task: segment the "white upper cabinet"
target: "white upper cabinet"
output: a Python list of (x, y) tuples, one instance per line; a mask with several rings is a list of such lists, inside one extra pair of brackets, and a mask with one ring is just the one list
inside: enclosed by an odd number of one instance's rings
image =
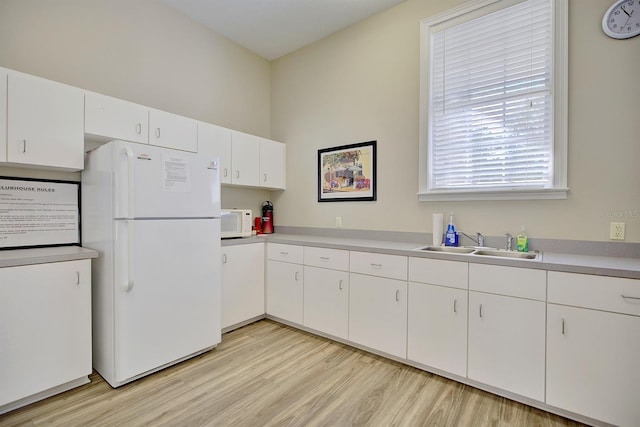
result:
[(259, 138), (260, 162), (260, 186), (281, 189), (285, 189), (285, 147), (283, 143), (278, 142), (262, 138)]
[(84, 163), (84, 92), (79, 89), (47, 80), (19, 73), (9, 73), (8, 79), (7, 128), (7, 162), (18, 165), (27, 165), (66, 170), (82, 170)]
[(115, 139), (141, 143), (148, 143), (149, 111), (147, 107), (118, 99), (95, 93), (86, 93), (85, 98), (85, 133), (105, 141)]
[(259, 152), (259, 140), (256, 136), (236, 131), (232, 131), (232, 154), (231, 158), (232, 164), (232, 184), (251, 186), (259, 186), (260, 161)]
[(0, 162), (6, 162), (6, 151), (7, 141), (6, 139), (7, 133), (7, 73), (0, 70)]
[(153, 145), (180, 150), (194, 152), (198, 152), (198, 138), (197, 121), (189, 118), (158, 110), (149, 109), (149, 143)]
[(198, 152), (210, 155), (215, 155), (219, 156), (220, 166), (220, 180), (221, 184), (231, 184), (231, 157), (232, 153), (231, 142), (231, 130), (226, 128), (203, 122), (198, 122)]

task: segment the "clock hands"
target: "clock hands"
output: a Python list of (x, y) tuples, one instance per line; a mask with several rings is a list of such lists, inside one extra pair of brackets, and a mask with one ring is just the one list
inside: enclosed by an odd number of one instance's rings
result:
[(631, 17), (631, 14), (634, 14), (633, 13), (633, 9), (632, 12), (630, 15), (625, 9), (624, 6), (621, 6), (621, 10), (629, 17)]

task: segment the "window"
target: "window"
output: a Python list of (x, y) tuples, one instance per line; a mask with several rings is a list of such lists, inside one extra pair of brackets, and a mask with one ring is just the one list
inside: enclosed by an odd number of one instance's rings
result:
[(566, 25), (567, 0), (477, 0), (452, 11), (421, 22), (420, 163), (420, 200), (474, 200), (566, 198), (567, 188)]

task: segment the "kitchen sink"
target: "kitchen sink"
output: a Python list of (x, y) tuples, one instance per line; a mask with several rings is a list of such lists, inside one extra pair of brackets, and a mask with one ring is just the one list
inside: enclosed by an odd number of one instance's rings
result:
[(462, 254), (469, 254), (475, 251), (473, 248), (460, 247), (440, 246), (427, 246), (425, 247), (416, 248), (415, 250), (431, 252), (438, 252)]
[(527, 260), (538, 260), (540, 254), (537, 252), (522, 252), (510, 251), (488, 247), (459, 247), (437, 246), (424, 246), (413, 249), (419, 251), (439, 253), (445, 253), (466, 255), (475, 256), (480, 256), (501, 258)]
[(503, 258), (524, 259), (532, 260), (537, 259), (538, 253), (530, 252), (520, 252), (501, 250), (478, 250), (474, 252), (474, 255), (499, 257)]

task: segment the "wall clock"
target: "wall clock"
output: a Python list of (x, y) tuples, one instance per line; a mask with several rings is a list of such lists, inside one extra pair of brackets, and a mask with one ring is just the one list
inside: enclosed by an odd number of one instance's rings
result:
[(617, 39), (625, 39), (640, 35), (640, 0), (616, 0), (605, 13), (603, 18), (602, 25), (603, 31), (610, 37)]

